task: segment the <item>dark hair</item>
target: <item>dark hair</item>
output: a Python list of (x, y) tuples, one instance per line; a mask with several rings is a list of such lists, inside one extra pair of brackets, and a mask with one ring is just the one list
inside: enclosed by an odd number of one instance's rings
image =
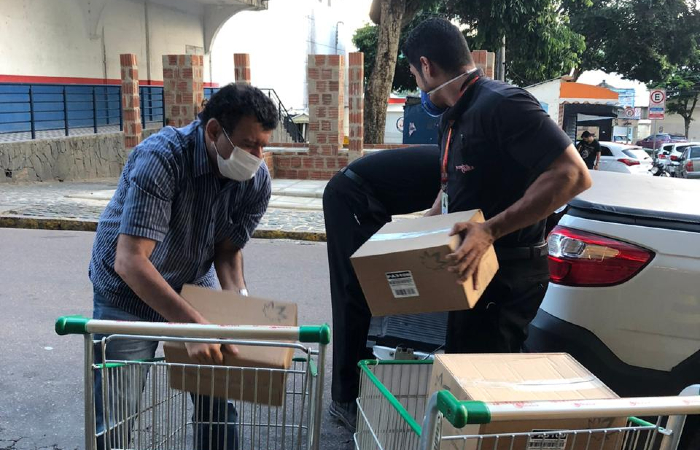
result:
[(260, 90), (249, 85), (231, 83), (221, 88), (212, 95), (201, 113), (201, 120), (204, 125), (212, 118), (217, 120), (226, 130), (233, 131), (241, 117), (252, 116), (261, 124), (264, 130), (271, 130), (277, 127), (278, 121), (278, 111), (271, 99)]
[(581, 138), (587, 138), (592, 136), (592, 134), (588, 131), (584, 131), (581, 136)]
[(405, 41), (402, 50), (410, 65), (420, 69), (420, 58), (424, 57), (434, 63), (449, 74), (456, 74), (461, 67), (473, 64), (471, 53), (465, 38), (461, 31), (453, 24), (444, 18), (431, 18), (422, 22), (411, 31)]

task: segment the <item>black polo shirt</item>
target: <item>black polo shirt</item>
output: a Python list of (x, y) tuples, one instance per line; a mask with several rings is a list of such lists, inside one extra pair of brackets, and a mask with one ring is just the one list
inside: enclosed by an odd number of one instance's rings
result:
[[(571, 143), (570, 139), (542, 109), (538, 101), (525, 90), (502, 82), (482, 77), (469, 87), (457, 103), (442, 116), (440, 127), (441, 164), (444, 158), (448, 131), (452, 128), (451, 144), (447, 156), (447, 172), (448, 212), (482, 209), (487, 220), (494, 217), (522, 198), (527, 189)], [(505, 247), (517, 247), (538, 244), (544, 241), (545, 221), (536, 224), (499, 239), (495, 245)]]

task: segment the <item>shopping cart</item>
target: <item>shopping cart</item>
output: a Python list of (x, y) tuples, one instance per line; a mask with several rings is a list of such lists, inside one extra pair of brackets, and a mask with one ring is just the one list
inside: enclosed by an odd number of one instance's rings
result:
[[(102, 450), (125, 448), (137, 450), (173, 449), (204, 450), (283, 449), (287, 450), (318, 449), (320, 428), (326, 347), (330, 341), (329, 326), (296, 327), (230, 326), (93, 320), (76, 316), (68, 316), (57, 319), (56, 331), (59, 335), (84, 334), (85, 450)], [(290, 369), (277, 369), (168, 363), (162, 358), (135, 361), (105, 360), (106, 348), (115, 340), (135, 340), (216, 343), (293, 349), (294, 357)], [(241, 395), (235, 392), (224, 397), (238, 400), (220, 401), (223, 410), (214, 412), (214, 403), (201, 395), (194, 395), (172, 387), (171, 376), (186, 372), (196, 378), (197, 385), (208, 381), (214, 394), (214, 382), (239, 380)], [(281, 388), (283, 399), (275, 406), (267, 400), (272, 398), (274, 380), (282, 380)], [(101, 423), (109, 425), (106, 432), (97, 432), (97, 411), (101, 411)], [(102, 395), (95, 396), (93, 380), (100, 377)], [(307, 347), (304, 343), (316, 343), (318, 348)], [(96, 341), (95, 335), (109, 335)], [(233, 409), (234, 424), (229, 407)]]
[[(356, 450), (430, 450), (434, 449), (483, 450), (674, 450), (678, 447), (686, 416), (700, 413), (700, 385), (691, 386), (675, 397), (632, 398), (604, 400), (483, 403), (474, 401), (459, 402), (449, 391), (441, 391), (429, 396), (432, 361), (364, 361), (360, 363), (361, 373), (360, 394), (358, 400), (358, 425), (354, 438)], [(551, 421), (570, 419), (589, 419), (587, 423), (607, 423), (603, 418), (620, 417), (624, 420), (619, 426), (603, 426), (584, 429), (545, 429), (528, 432), (509, 432), (479, 434), (479, 425), (497, 426), (501, 423), (526, 420)], [(449, 422), (460, 434), (446, 436), (443, 432)]]

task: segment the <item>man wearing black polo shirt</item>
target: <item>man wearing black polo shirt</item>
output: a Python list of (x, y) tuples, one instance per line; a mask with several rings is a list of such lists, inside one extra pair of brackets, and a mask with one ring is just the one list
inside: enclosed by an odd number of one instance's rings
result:
[(464, 37), (457, 27), (444, 19), (428, 19), (416, 27), (406, 39), (403, 50), (418, 85), (421, 89), (423, 106), (430, 115), (441, 116), (439, 139), (440, 144), (441, 187), (432, 209), (432, 214), (481, 209), (487, 219), (485, 223), (456, 223), (451, 233), (463, 236), (461, 246), (449, 257), (452, 263), (449, 270), (458, 274), (460, 283), (468, 280), (478, 271), (478, 263), (491, 243), (496, 248), (500, 269), (474, 309), (449, 313), (446, 350), (453, 353), (519, 352), (526, 337), (528, 325), (534, 317), (547, 289), (549, 275), (544, 231), (546, 218), (559, 207), (592, 185), (586, 166), (567, 136), (541, 108), (538, 101), (522, 89), (487, 78), (476, 68)]
[(323, 201), (328, 253), (333, 321), (333, 350), (332, 401), (329, 412), (347, 428), (354, 432), (357, 410), (355, 401), (358, 395), (359, 383), (358, 361), (374, 357), (366, 347), (371, 314), (350, 261), (350, 256), (364, 243), (395, 215), (425, 210), (431, 206), (435, 191), (440, 186), (439, 149), (434, 144), (393, 150), (385, 150), (357, 159), (330, 180), (324, 192)]

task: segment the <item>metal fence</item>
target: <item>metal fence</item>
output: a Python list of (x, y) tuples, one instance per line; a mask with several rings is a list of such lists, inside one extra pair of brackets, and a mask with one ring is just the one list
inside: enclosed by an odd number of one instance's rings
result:
[(139, 91), (140, 97), (141, 123), (142, 122), (143, 129), (148, 128), (164, 126), (166, 117), (164, 111), (164, 90), (162, 86), (141, 86)]
[[(0, 83), (0, 141), (19, 140), (89, 134), (103, 132), (114, 132), (123, 130), (121, 94), (121, 85), (79, 85)], [(164, 105), (164, 90), (162, 86), (141, 86), (139, 90), (140, 98), (141, 121), (144, 128), (155, 128), (165, 125), (167, 117)], [(277, 105), (281, 125), (295, 142), (304, 142), (304, 138), (281, 101), (274, 89), (262, 89)], [(208, 99), (220, 89), (208, 86), (204, 91), (204, 98)]]
[(121, 86), (90, 85), (22, 84), (0, 84), (0, 136), (11, 135), (20, 139), (34, 139), (38, 137), (63, 135), (65, 136), (122, 130), (121, 97)]

